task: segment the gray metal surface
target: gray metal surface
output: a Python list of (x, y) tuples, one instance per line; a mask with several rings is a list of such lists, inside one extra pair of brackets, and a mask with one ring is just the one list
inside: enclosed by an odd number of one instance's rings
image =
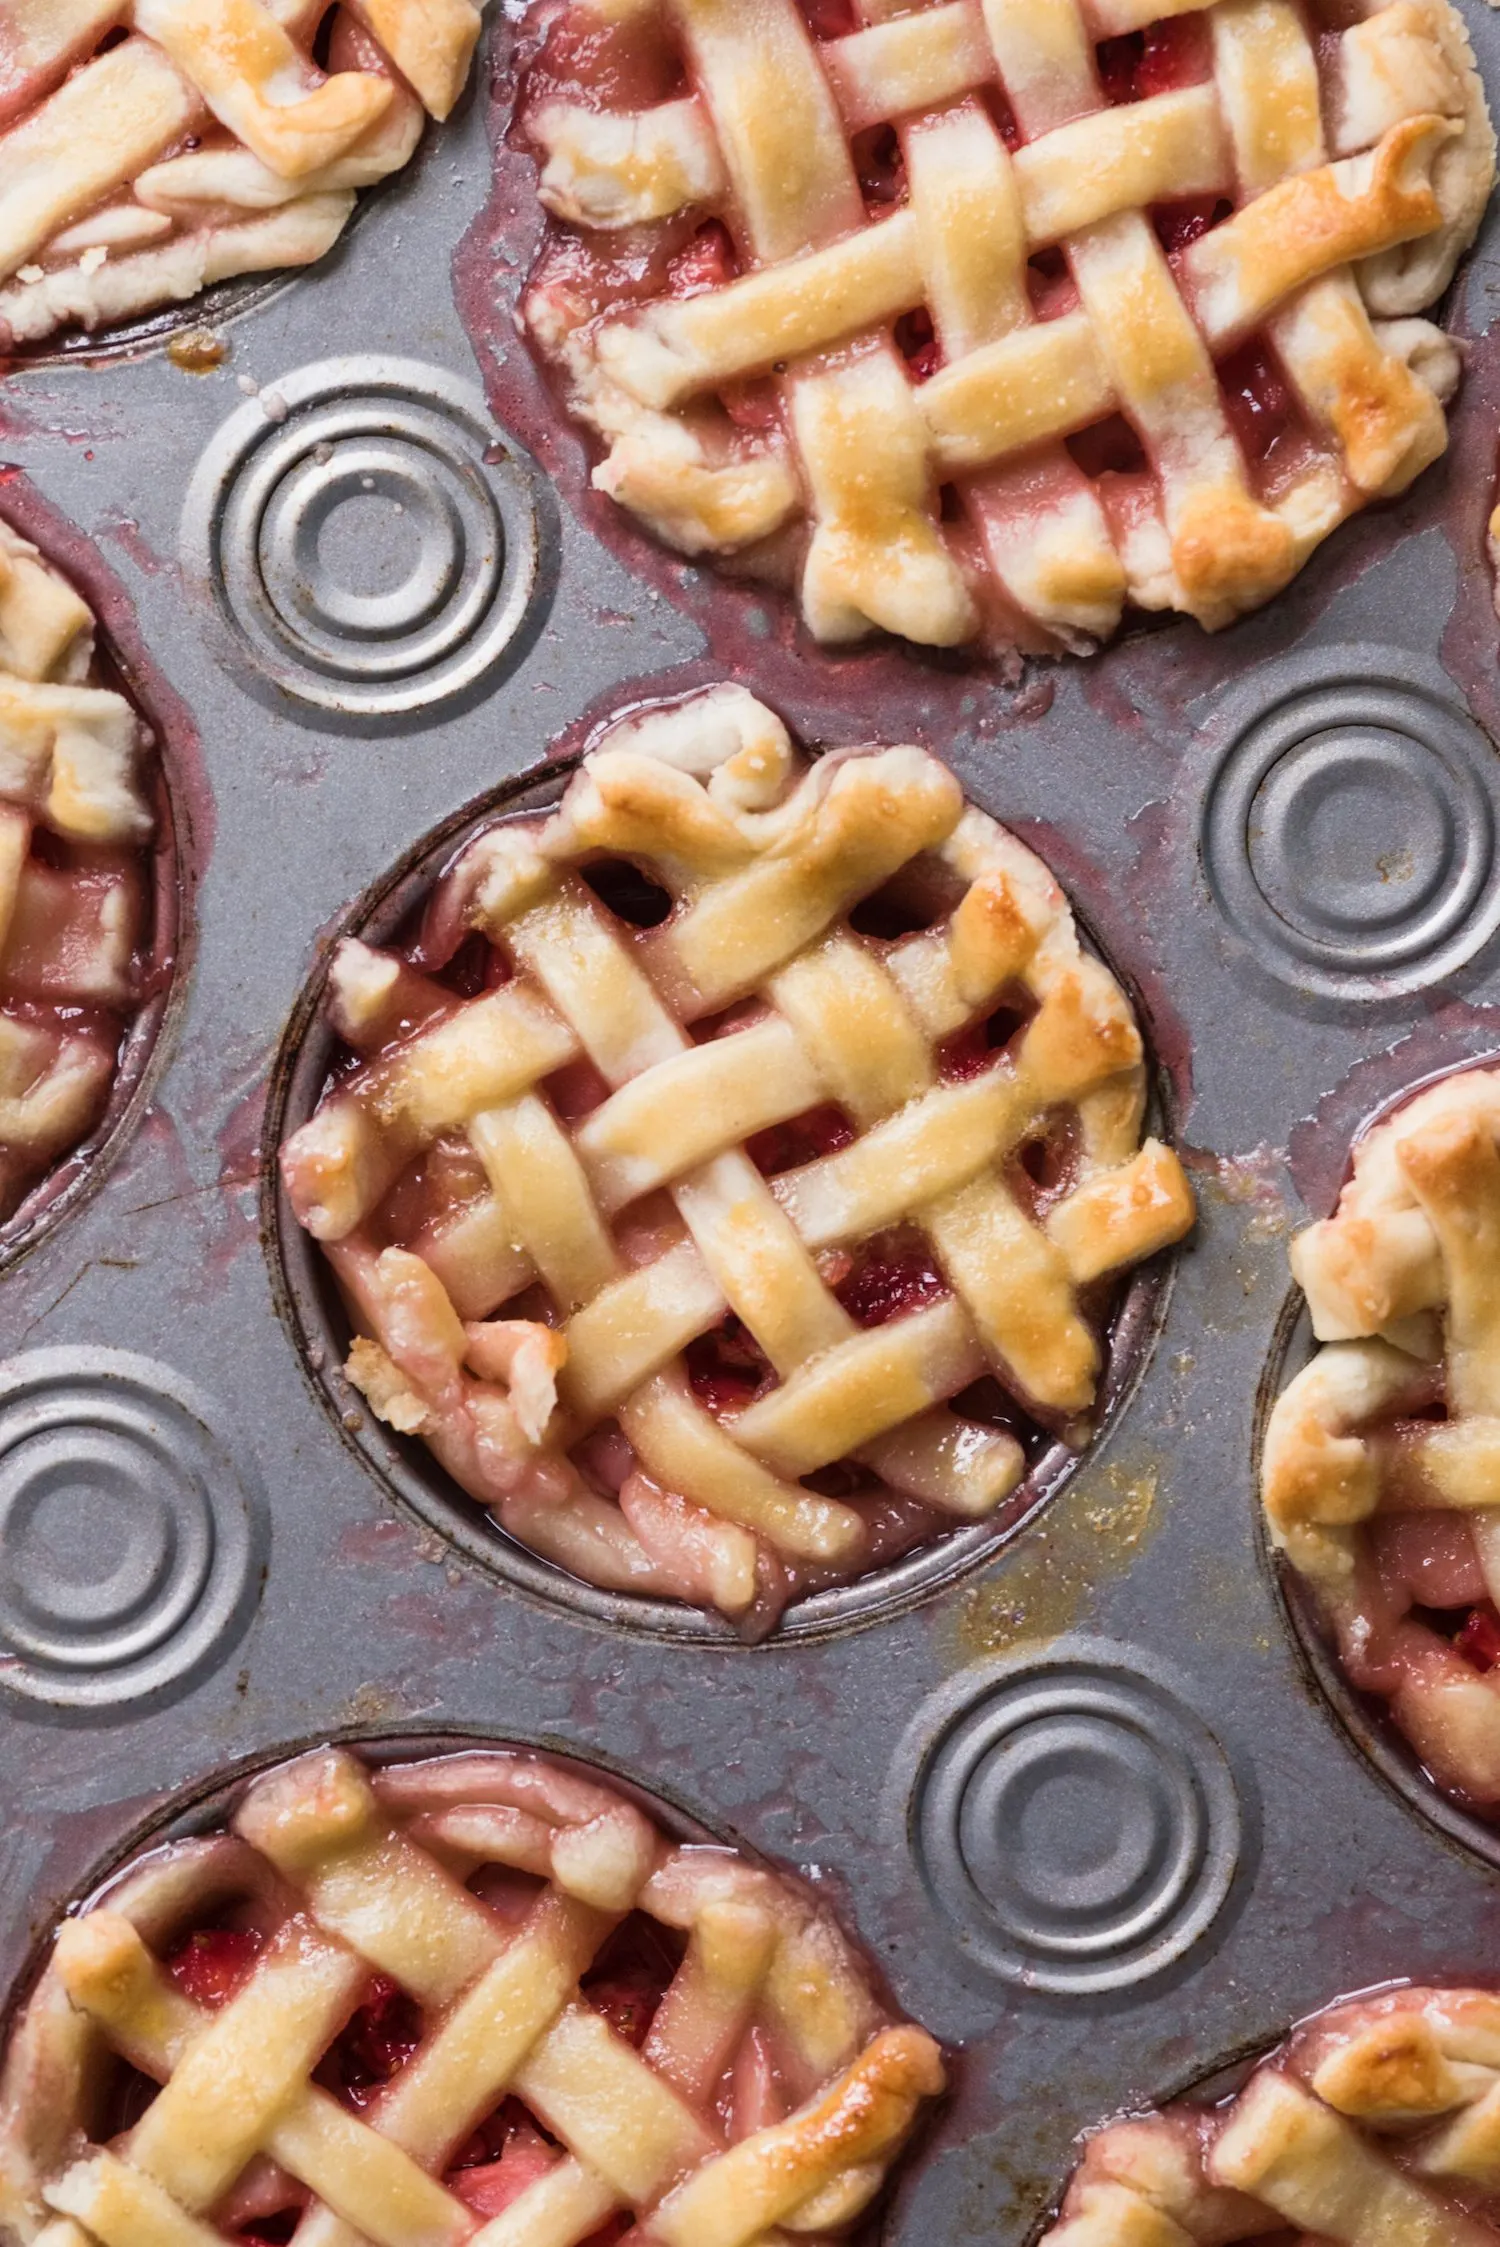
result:
[[(830, 658), (802, 646), (778, 602), (655, 554), (588, 494), (576, 440), (548, 428), (508, 312), (524, 241), (514, 157), (493, 200), (483, 92), (319, 269), (236, 313), (220, 371), (185, 374), (160, 349), (23, 368), (0, 391), (7, 459), (91, 542), (118, 583), (104, 610), (156, 663), (191, 888), (186, 968), (113, 1160), (0, 1279), (0, 1792), (0, 1976), (12, 1984), (54, 1913), (153, 1820), (243, 1767), (326, 1736), (472, 1732), (569, 1748), (824, 1883), (907, 2007), (959, 2050), (956, 2092), (885, 2222), (888, 2247), (1021, 2247), (1086, 2123), (1194, 2080), (1341, 1992), (1384, 1980), (1500, 1974), (1500, 1893), (1491, 1864), (1414, 1807), (1351, 1738), (1303, 1656), (1262, 1552), (1252, 1478), (1259, 1391), (1288, 1348), (1286, 1237), (1336, 1192), (1352, 1130), (1403, 1083), (1500, 1047), (1500, 951), (1492, 934), (1500, 675), (1481, 546), (1492, 486), (1500, 348), (1482, 338), (1500, 272), (1494, 227), (1461, 287), (1456, 318), (1476, 339), (1451, 458), (1400, 505), (1350, 524), (1267, 613), (1212, 641), (1182, 624), (1020, 683), (886, 648)], [(434, 832), (619, 704), (696, 685), (731, 669), (814, 741), (920, 738), (1047, 857), (1139, 999), (1202, 1208), (1135, 1387), (1078, 1473), (1012, 1540), (757, 1650), (659, 1631), (496, 1570), (454, 1513), (400, 1489), (326, 1405), (265, 1201), (267, 1089), (331, 933)], [(480, 385), (502, 421), (486, 444), (443, 404)], [(1500, 96), (1500, 19), (1467, 9)], [(511, 609), (504, 583), (534, 507), (537, 547)], [(477, 622), (402, 671), (468, 599)], [(228, 523), (260, 460), (277, 464), (270, 487)], [(464, 433), (444, 464), (416, 412)], [(332, 359), (368, 369), (330, 393), (316, 372)], [(505, 647), (478, 639), (504, 608)]]

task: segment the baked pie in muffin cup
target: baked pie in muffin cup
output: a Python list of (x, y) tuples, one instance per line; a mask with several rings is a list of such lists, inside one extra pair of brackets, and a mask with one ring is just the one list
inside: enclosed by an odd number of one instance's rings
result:
[(1479, 1067), (1447, 1076), (1378, 1121), (1354, 1148), (1351, 1172), (1332, 1216), (1297, 1236), (1290, 1255), (1321, 1349), (1280, 1395), (1266, 1426), (1262, 1463), (1263, 1500), (1271, 1538), (1310, 1595), (1352, 1687), (1383, 1702), (1437, 1786), (1490, 1819), (1500, 1815), (1500, 1145), (1500, 1069)]
[(837, 750), (810, 763), (747, 690), (728, 686), (612, 724), (547, 817), (501, 819), (461, 850), (403, 940), (382, 949), (345, 939), (326, 975), (327, 1017), (343, 1047), (317, 1111), (281, 1149), (290, 1204), (334, 1268), (354, 1333), (346, 1375), (390, 1428), (420, 1439), (513, 1538), (590, 1584), (718, 1609), (755, 1637), (806, 1591), (858, 1577), (954, 1526), (998, 1517), (1045, 1439), (1089, 1440), (1121, 1276), (1190, 1230), (1195, 1206), (1176, 1154), (1142, 1132), (1147, 1090), (1141, 1035), (1126, 995), (1104, 963), (1083, 950), (1066, 898), (1039, 859), (965, 798), (948, 769), (918, 747)]
[(58, 1930), (42, 1975), (12, 2032), (0, 2090), (0, 2236), (14, 2247), (197, 2247), (292, 2240), (307, 2247), (606, 2247), (747, 2247), (789, 2231), (810, 2246), (846, 2234), (877, 2198), (925, 2106), (945, 2088), (941, 2052), (925, 2030), (894, 2019), (834, 1919), (793, 1881), (720, 1846), (681, 1845), (621, 1791), (536, 1755), (476, 1751), (380, 1768), (345, 1750), (321, 1750), (271, 1771), (244, 1791), (224, 1830), (142, 1854)]
[(446, 119), (464, 86), (482, 19), (472, 0), (155, 0), (12, 0), (0, 13), (0, 348), (12, 351), (73, 327), (91, 330), (185, 301), (231, 277), (311, 264), (330, 249), (353, 214), (357, 193), (402, 167), (414, 153), (427, 117)]
[(96, 646), (96, 618), (73, 584), (0, 517), (0, 1225), (22, 1216), (105, 1120), (130, 1047), (131, 1034), (164, 980), (156, 853), (167, 821), (150, 734)]
[(521, 83), (516, 122), (552, 223), (521, 305), (525, 330), (600, 453), (592, 481), (672, 548), (794, 587), (811, 634), (838, 645), (878, 628), (928, 646), (1085, 652), (1112, 637), (1126, 609), (1183, 612), (1214, 631), (1275, 596), (1337, 525), (1370, 502), (1403, 492), (1443, 451), (1459, 352), (1421, 313), (1439, 300), (1477, 229), (1495, 177), (1495, 139), (1460, 12), (1443, 0), (731, 0), (536, 0), (538, 47)]
[(1500, 1997), (1475, 1989), (1400, 1988), (1334, 2006), (1301, 2024), (1281, 2050), (1253, 2072), (1238, 2093), (1213, 2105), (1181, 2101), (1157, 2113), (1110, 2123), (1090, 2139), (1055, 2223), (1038, 2247), (1223, 2247), (1250, 2238), (1278, 2247), (1492, 2247), (1500, 2217)]

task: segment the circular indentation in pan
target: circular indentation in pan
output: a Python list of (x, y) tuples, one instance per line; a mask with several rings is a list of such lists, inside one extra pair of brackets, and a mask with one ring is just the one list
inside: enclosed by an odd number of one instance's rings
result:
[(441, 370), (415, 361), (352, 357), (325, 361), (285, 376), (232, 416), (207, 448), (190, 484), (182, 525), (185, 566), (209, 589), (253, 686), (272, 686), (325, 714), (399, 717), (451, 701), (479, 687), (516, 643), (538, 585), (539, 544), (529, 465), (500, 443), (478, 391)]
[(1500, 808), (1500, 771), (1493, 748), (1444, 674), (1422, 661), (1390, 650), (1348, 647), (1310, 652), (1269, 668), (1245, 686), (1231, 706), (1235, 734), (1207, 792), (1203, 831), (1204, 861), (1217, 904), (1259, 965), (1282, 982), (1319, 996), (1367, 1000), (1400, 995), (1434, 983), (1466, 963), (1500, 927), (1500, 890), (1492, 880)]
[(1061, 1993), (1104, 1992), (1143, 1981), (1181, 1957), (1211, 1924), (1227, 1897), (1240, 1851), (1240, 1812), (1234, 1783), (1219, 1743), (1169, 1682), (1134, 1660), (1060, 1655), (1018, 1665), (986, 1681), (949, 1719), (919, 1771), (911, 1828), (919, 1869), (932, 1900), (968, 1958), (1007, 1981)]
[[(667, 1600), (601, 1590), (562, 1570), (510, 1538), (441, 1468), (420, 1439), (401, 1437), (375, 1418), (341, 1372), (352, 1339), (348, 1315), (318, 1243), (301, 1229), (280, 1186), (275, 1150), (310, 1117), (322, 1095), (338, 1050), (321, 1014), (325, 969), (321, 965), (301, 994), (284, 1034), (266, 1107), (263, 1227), (277, 1309), (295, 1342), (314, 1392), (347, 1443), (394, 1498), (494, 1577), (550, 1606), (662, 1640), (739, 1645), (730, 1622)], [(772, 1643), (820, 1638), (903, 1612), (972, 1571), (1020, 1531), (1063, 1487), (1086, 1456), (1049, 1439), (998, 1517), (961, 1526), (852, 1582), (813, 1592), (788, 1608)], [(434, 830), (350, 910), (322, 953), (325, 963), (339, 938), (355, 935), (376, 946), (389, 943), (425, 899), (442, 869), (499, 814), (534, 815), (555, 806), (571, 767), (559, 765), (505, 784)], [(1133, 1270), (1112, 1319), (1097, 1422), (1102, 1430), (1123, 1410), (1142, 1374), (1166, 1311), (1174, 1265), (1169, 1252)]]
[(0, 1681), (27, 1699), (82, 1712), (158, 1696), (228, 1650), (253, 1606), (269, 1537), (265, 1501), (252, 1471), (238, 1465), (211, 1402), (171, 1369), (143, 1357), (99, 1347), (31, 1352), (0, 1366)]

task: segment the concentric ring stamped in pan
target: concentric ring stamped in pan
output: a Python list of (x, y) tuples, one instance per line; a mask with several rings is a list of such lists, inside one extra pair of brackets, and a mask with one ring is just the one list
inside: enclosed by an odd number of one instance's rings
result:
[(0, 1365), (0, 1689), (59, 1711), (98, 1715), (186, 1690), (197, 1672), (226, 1660), (260, 1596), (270, 1545), (266, 1497), (239, 1441), (223, 1432), (219, 1407), (171, 1369), (133, 1354), (102, 1348), (35, 1350)]
[(541, 593), (537, 478), (514, 447), (501, 442), (477, 391), (439, 368), (414, 360), (359, 355), (298, 367), (230, 416), (201, 457), (188, 490), (182, 529), (184, 567), (213, 603), (231, 657), (254, 692), (305, 706), (309, 723), (421, 719), (440, 706), (493, 688), (498, 667), (524, 653), (524, 629)]

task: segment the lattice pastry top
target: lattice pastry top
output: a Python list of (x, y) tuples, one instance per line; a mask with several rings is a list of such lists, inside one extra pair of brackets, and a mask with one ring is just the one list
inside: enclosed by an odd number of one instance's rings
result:
[(186, 299), (231, 276), (311, 263), (327, 251), (350, 218), (357, 192), (404, 165), (417, 145), (426, 112), (445, 119), (464, 85), (481, 20), (471, 0), (154, 0), (5, 0), (0, 7), (0, 282), (0, 337), (8, 349), (74, 325), (91, 329)]
[(1305, 2022), (1273, 2060), (1257, 2069), (1237, 2096), (1210, 2110), (1184, 2102), (1160, 2114), (1111, 2124), (1090, 2140), (1057, 2222), (1039, 2247), (1225, 2247), (1248, 2238), (1268, 2247), (1494, 2247), (1500, 2215), (1500, 1997), (1476, 1990), (1409, 1989), (1335, 2007)]
[(90, 1133), (107, 1106), (126, 1020), (142, 1001), (140, 950), (151, 936), (148, 846), (155, 821), (143, 787), (144, 731), (132, 706), (119, 692), (97, 681), (93, 616), (82, 598), (31, 545), (0, 520), (0, 1219), (7, 1218), (44, 1172)]
[(1310, 1587), (1337, 1637), (1345, 1668), (1358, 1689), (1386, 1697), (1397, 1722), (1440, 1785), (1500, 1814), (1500, 1304), (1500, 1071), (1476, 1068), (1443, 1079), (1375, 1126), (1355, 1149), (1353, 1169), (1333, 1217), (1301, 1233), (1292, 1248), (1293, 1271), (1306, 1293), (1315, 1333), (1326, 1345), (1280, 1397), (1267, 1428), (1263, 1465), (1264, 1500), (1274, 1540)]
[(252, 1785), (224, 1834), (147, 1854), (59, 1933), (50, 1961), (13, 2034), (0, 2091), (0, 2239), (17, 2247), (195, 2247), (291, 2238), (306, 2247), (609, 2247), (625, 2233), (642, 2247), (811, 2247), (847, 2230), (877, 2196), (923, 2105), (945, 2085), (939, 2049), (921, 2028), (891, 2022), (839, 1927), (794, 1884), (721, 1848), (676, 1845), (631, 1801), (575, 1771), (534, 1757), (482, 1751), (371, 1771), (350, 1753), (321, 1750)]
[(1215, 630), (1279, 592), (1337, 524), (1371, 500), (1400, 492), (1443, 451), (1458, 355), (1436, 328), (1410, 317), (1439, 297), (1477, 227), (1494, 178), (1494, 137), (1462, 20), (1443, 0), (800, 0), (569, 0), (559, 14), (546, 0), (537, 19), (553, 27), (523, 90), (521, 120), (540, 161), (540, 196), (557, 223), (524, 300), (525, 325), (607, 451), (593, 481), (675, 547), (797, 581), (805, 622), (826, 643), (881, 628), (925, 644), (1086, 650), (1114, 633), (1125, 605), (1183, 611)]
[(725, 687), (609, 729), (549, 819), (496, 824), (461, 854), (405, 951), (343, 944), (328, 977), (331, 1023), (363, 1065), (341, 1076), (281, 1156), (291, 1203), (334, 1263), (357, 1334), (347, 1372), (383, 1420), (421, 1437), (515, 1537), (594, 1584), (690, 1600), (765, 1627), (797, 1591), (857, 1574), (956, 1520), (990, 1516), (1020, 1481), (1038, 1423), (1081, 1441), (1097, 1396), (1109, 1280), (1189, 1230), (1194, 1205), (1176, 1156), (1140, 1134), (1145, 1094), (1141, 1039), (1120, 986), (1080, 945), (1066, 901), (1038, 859), (965, 801), (952, 775), (915, 747), (835, 752), (808, 768), (777, 719), (739, 688)]

